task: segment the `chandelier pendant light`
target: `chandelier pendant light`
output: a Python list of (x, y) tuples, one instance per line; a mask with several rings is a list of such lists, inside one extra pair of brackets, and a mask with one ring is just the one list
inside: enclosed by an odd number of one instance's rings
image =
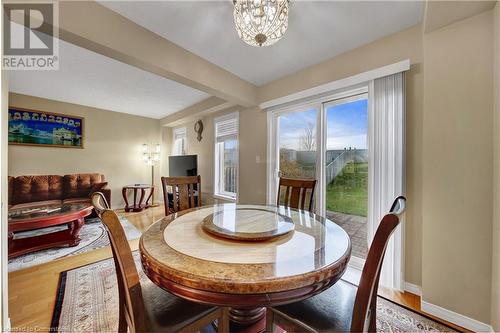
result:
[(288, 26), (289, 0), (233, 0), (234, 8), (234, 19), (237, 32), (240, 38), (246, 43), (250, 45), (259, 47), (272, 45), (284, 36)]

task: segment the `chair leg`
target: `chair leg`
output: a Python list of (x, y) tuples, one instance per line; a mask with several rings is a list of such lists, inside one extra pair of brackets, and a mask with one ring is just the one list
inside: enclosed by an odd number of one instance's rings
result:
[(369, 328), (369, 332), (377, 332), (376, 322), (377, 312), (377, 308), (376, 303), (377, 301), (377, 297), (374, 297), (371, 302), (370, 307), (370, 317)]
[(217, 331), (220, 333), (229, 333), (229, 309), (227, 308), (222, 308), (221, 311), (221, 316), (219, 319), (219, 323)]
[(121, 301), (120, 303), (119, 308), (119, 320), (118, 333), (127, 333), (128, 331), (128, 327), (127, 322), (125, 316), (125, 312), (124, 305)]
[(268, 333), (273, 333), (275, 332), (274, 327), (274, 319), (275, 313), (269, 308), (267, 308), (266, 311), (266, 325), (265, 332)]

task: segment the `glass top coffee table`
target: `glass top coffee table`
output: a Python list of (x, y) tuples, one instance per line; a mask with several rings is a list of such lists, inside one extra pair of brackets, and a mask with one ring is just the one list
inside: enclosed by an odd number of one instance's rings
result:
[[(92, 213), (93, 206), (88, 203), (70, 203), (68, 204), (54, 204), (29, 208), (11, 209), (8, 214), (9, 248), (9, 258), (17, 257), (24, 254), (54, 247), (77, 246), (80, 241), (79, 234), (80, 230), (84, 223), (84, 218)], [(45, 228), (63, 224), (68, 224), (68, 229), (25, 238), (15, 238), (14, 233), (18, 232)]]

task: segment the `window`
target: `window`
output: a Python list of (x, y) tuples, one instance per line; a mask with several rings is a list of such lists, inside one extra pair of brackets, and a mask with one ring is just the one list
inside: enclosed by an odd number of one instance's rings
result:
[(182, 128), (177, 128), (173, 130), (173, 155), (185, 155), (186, 153), (186, 128), (184, 127)]
[(234, 199), (236, 199), (237, 193), (238, 167), (238, 129), (239, 125), (238, 112), (224, 116), (215, 119), (215, 159), (215, 183), (214, 195)]

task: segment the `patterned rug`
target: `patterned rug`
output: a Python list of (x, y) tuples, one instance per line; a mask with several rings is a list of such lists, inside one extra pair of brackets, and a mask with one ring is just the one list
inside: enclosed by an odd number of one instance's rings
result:
[[(112, 258), (97, 262), (61, 273), (56, 303), (53, 314), (51, 331), (68, 332), (116, 332), (118, 325), (118, 295), (114, 265)], [(382, 297), (378, 297), (377, 312), (377, 330), (381, 332), (456, 332), (456, 331), (412, 310), (405, 308)], [(137, 251), (133, 253), (142, 283), (152, 283), (144, 274), (141, 269), (139, 255)]]
[[(109, 240), (103, 224), (99, 218), (85, 219), (85, 223), (80, 231), (80, 235), (81, 240), (78, 246), (72, 247), (56, 248), (39, 251), (17, 257), (9, 260), (8, 265), (9, 272), (18, 270), (41, 264), (58, 259), (79, 254), (101, 248), (109, 245)], [(22, 238), (34, 236), (50, 232), (54, 232), (66, 229), (68, 225), (62, 225), (36, 230), (16, 233), (15, 238)], [(126, 218), (120, 216), (120, 220), (127, 236), (127, 239), (131, 240), (139, 238), (142, 233), (134, 227)]]

